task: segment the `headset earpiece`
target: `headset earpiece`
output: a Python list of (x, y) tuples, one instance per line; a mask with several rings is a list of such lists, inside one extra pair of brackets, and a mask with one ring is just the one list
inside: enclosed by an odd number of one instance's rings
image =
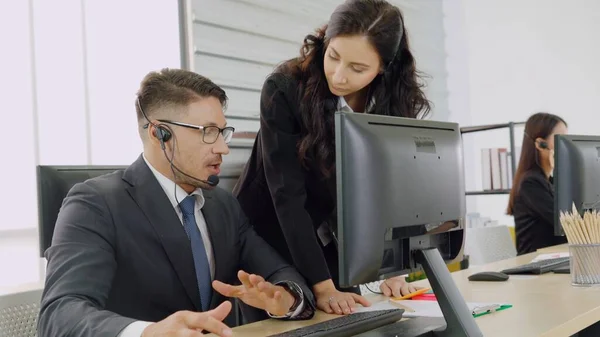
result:
[[(536, 145), (540, 147), (539, 148), (544, 150), (549, 149), (549, 146), (547, 142), (541, 138), (539, 138), (535, 139), (527, 134), (528, 133), (524, 133), (525, 136), (533, 140)], [(537, 140), (539, 139), (539, 141)]]
[(164, 151), (165, 145), (164, 143), (170, 140), (172, 136), (171, 132), (169, 131), (167, 127), (160, 125), (156, 125), (153, 131), (153, 135), (159, 140), (161, 147)]
[(166, 127), (159, 125), (155, 127), (154, 132), (155, 137), (162, 141), (166, 142), (170, 140), (172, 136), (171, 132), (166, 128)]
[[(140, 111), (144, 117), (148, 122), (148, 124), (144, 126), (144, 130), (148, 127), (153, 126), (152, 135), (158, 139), (166, 159), (170, 162), (174, 177), (175, 175), (175, 170), (186, 176), (204, 183), (208, 185), (213, 187), (218, 185), (219, 181), (219, 177), (215, 175), (210, 175), (207, 180), (203, 180), (187, 174), (175, 166), (173, 162), (174, 151), (170, 159), (167, 153), (165, 147), (165, 142), (169, 141), (172, 138), (173, 134), (168, 125), (162, 124), (157, 125), (152, 122), (145, 113), (140, 103), (139, 96), (136, 101)], [(177, 195), (175, 193), (175, 199), (177, 199)]]

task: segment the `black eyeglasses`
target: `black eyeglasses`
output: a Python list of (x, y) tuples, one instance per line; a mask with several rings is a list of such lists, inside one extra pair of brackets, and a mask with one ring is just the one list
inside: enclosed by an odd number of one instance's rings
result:
[(202, 139), (204, 143), (211, 144), (215, 143), (217, 141), (219, 134), (222, 134), (225, 142), (227, 144), (231, 141), (235, 128), (233, 127), (229, 127), (221, 128), (217, 126), (201, 126), (180, 122), (173, 121), (169, 120), (158, 120), (159, 122), (200, 130), (202, 133)]

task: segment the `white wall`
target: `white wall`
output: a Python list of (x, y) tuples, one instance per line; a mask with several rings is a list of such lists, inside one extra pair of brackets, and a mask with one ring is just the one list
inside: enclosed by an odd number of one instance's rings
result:
[(25, 1), (0, 1), (0, 40), (2, 44), (0, 63), (3, 67), (3, 79), (0, 83), (3, 129), (2, 164), (0, 168), (0, 185), (2, 189), (0, 204), (0, 231), (10, 229), (37, 228), (35, 165), (79, 165), (128, 164), (141, 153), (141, 143), (138, 138), (134, 105), (135, 93), (143, 76), (150, 70), (180, 66), (179, 26), (177, 1), (64, 0), (60, 5), (44, 0)]
[[(0, 169), (0, 270), (21, 270), (10, 277), (0, 279), (0, 285), (33, 281), (44, 278), (32, 261), (38, 260), (36, 229), (37, 223), (35, 165), (128, 165), (141, 151), (134, 111), (134, 95), (142, 78), (148, 71), (168, 67), (180, 67), (179, 23), (177, 1), (115, 0), (64, 0), (59, 3), (45, 0), (0, 0), (0, 63), (3, 67), (3, 79), (0, 83), (0, 114), (4, 123), (2, 154), (4, 159)], [(303, 37), (327, 20), (333, 8), (344, 0), (280, 1), (254, 0), (196, 0), (195, 18), (198, 29), (195, 39), (197, 70), (222, 84), (242, 86), (249, 82), (254, 86), (255, 92), (227, 88), (230, 99), (230, 115), (257, 116), (259, 86), (275, 64), (296, 55)], [(390, 0), (403, 10), (418, 68), (429, 75), (427, 93), (435, 105), (433, 119), (447, 120), (448, 111), (444, 46), (444, 30), (442, 24), (442, 0)], [(214, 59), (215, 54), (235, 59), (249, 59), (268, 66), (240, 68)], [(243, 130), (251, 126), (258, 126), (257, 122), (231, 118), (231, 123)], [(280, 46), (264, 37), (279, 37)], [(214, 20), (216, 12), (223, 14), (222, 19)], [(244, 34), (244, 29), (258, 34)]]
[[(140, 80), (151, 69), (180, 66), (177, 2), (65, 0), (59, 7), (42, 0), (0, 2), (0, 38), (6, 51), (0, 55), (5, 81), (1, 81), (2, 117), (8, 127), (4, 128), (4, 158), (11, 163), (0, 165), (0, 184), (7, 193), (2, 193), (0, 229), (17, 228), (36, 228), (38, 212), (30, 205), (36, 194), (34, 165), (39, 164), (128, 164), (140, 151), (133, 110), (133, 99)], [(573, 133), (599, 133), (593, 120), (600, 94), (600, 53), (595, 35), (600, 29), (600, 1), (586, 0), (561, 1), (552, 0), (443, 0), (448, 102), (449, 114), (438, 114), (436, 119), (450, 119), (466, 126), (526, 119), (530, 113), (543, 109), (566, 117)], [(437, 50), (435, 39), (422, 37), (425, 33), (441, 36), (434, 24), (429, 31), (412, 17), (441, 18), (437, 1), (414, 4), (408, 1), (396, 1), (404, 10), (419, 63), (429, 66), (422, 51)], [(478, 155), (479, 147), (508, 146), (506, 131), (497, 131), (464, 138), (468, 190), (481, 189)], [(502, 216), (507, 196), (489, 197), (468, 197), (468, 211), (476, 210), (495, 217)], [(436, 110), (446, 110), (445, 98)], [(438, 84), (434, 86), (441, 93), (445, 89)]]
[[(532, 112), (545, 111), (557, 114), (565, 118), (570, 125), (570, 133), (585, 134), (600, 134), (598, 123), (600, 90), (600, 47), (598, 43), (598, 33), (600, 29), (600, 1), (590, 0), (445, 0), (447, 44), (464, 39), (466, 48), (447, 46), (447, 50), (455, 49), (455, 56), (449, 53), (449, 72), (452, 79), (452, 69), (464, 68), (463, 61), (468, 60), (464, 81), (448, 81), (451, 100), (453, 92), (458, 92), (460, 102), (468, 101), (468, 106), (451, 105), (451, 118), (465, 125), (475, 125), (525, 120)], [(467, 189), (481, 189), (481, 177), (478, 153), (481, 147), (508, 147), (508, 131), (502, 130), (474, 136), (465, 136), (465, 154), (467, 170)], [(510, 224), (512, 219), (502, 216), (508, 199), (505, 195), (468, 197), (468, 211), (477, 211)], [(519, 131), (517, 145), (521, 143), (523, 134)], [(464, 87), (468, 88), (467, 92), (459, 93)]]
[[(11, 165), (0, 165), (0, 186), (11, 193), (2, 193), (0, 230), (37, 228), (35, 165), (92, 165), (129, 164), (141, 151), (133, 106), (135, 93), (143, 76), (149, 71), (167, 67), (180, 67), (179, 22), (177, 1), (63, 0), (60, 5), (44, 0), (0, 1), (0, 34), (4, 52), (0, 56), (6, 81), (1, 81), (2, 115), (9, 126), (2, 132), (7, 141), (3, 150)], [(195, 45), (197, 71), (211, 77), (220, 84), (242, 86), (239, 81), (253, 83), (252, 91), (227, 88), (231, 98), (230, 107), (231, 122), (242, 130), (250, 126), (258, 127), (257, 121), (237, 120), (232, 115), (256, 116), (261, 83), (275, 64), (296, 55), (303, 37), (318, 26), (326, 22), (332, 10), (344, 0), (302, 1), (289, 0), (289, 5), (261, 0), (203, 0), (193, 2), (194, 18), (197, 26)], [(403, 10), (419, 69), (432, 76), (428, 82), (428, 95), (435, 105), (433, 118), (445, 120), (448, 115), (443, 43), (442, 0), (434, 0), (416, 3), (408, 0), (390, 0)], [(237, 65), (246, 59), (267, 65), (259, 66), (255, 64), (241, 69)], [(210, 13), (222, 12), (225, 19), (216, 21)], [(228, 63), (214, 56), (229, 56)], [(264, 38), (270, 36), (279, 38), (279, 42)], [(248, 14), (255, 20), (248, 21)]]

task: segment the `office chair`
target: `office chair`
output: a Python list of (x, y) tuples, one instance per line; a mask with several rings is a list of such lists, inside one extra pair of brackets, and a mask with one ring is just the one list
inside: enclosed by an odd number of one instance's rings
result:
[(471, 265), (481, 265), (509, 258), (516, 257), (517, 254), (515, 245), (507, 226), (503, 225), (498, 226), (475, 228), (466, 228), (465, 254), (469, 255)]
[(41, 284), (29, 289), (23, 289), (2, 295), (0, 295), (0, 335), (4, 337), (37, 337), (37, 322), (43, 288)]

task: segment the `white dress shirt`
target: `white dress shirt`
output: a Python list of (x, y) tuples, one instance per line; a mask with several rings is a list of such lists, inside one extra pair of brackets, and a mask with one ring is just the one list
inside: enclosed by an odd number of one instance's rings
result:
[[(206, 221), (201, 210), (204, 205), (205, 200), (203, 196), (202, 189), (198, 188), (190, 194), (196, 196), (195, 213), (195, 217), (197, 225), (201, 233), (202, 238), (206, 251), (211, 275), (211, 279), (214, 279), (215, 267), (215, 261)], [(149, 163), (145, 156), (143, 156), (144, 160), (163, 189), (176, 212), (183, 227), (183, 218), (182, 213), (178, 205), (181, 201), (188, 196), (188, 193), (170, 179), (159, 172)], [(154, 323), (143, 321), (135, 321), (122, 330), (118, 337), (140, 337), (146, 327)], [(301, 303), (295, 311), (288, 316), (293, 317), (301, 313), (304, 308), (304, 298)]]
[[(338, 105), (338, 111), (349, 112), (355, 112), (348, 104), (347, 102), (343, 96), (339, 96)], [(372, 110), (373, 107), (375, 102), (374, 103), (374, 98), (372, 98), (367, 107), (366, 111)]]
[[(181, 187), (155, 169), (148, 161), (144, 155), (143, 158), (164, 191), (176, 212), (183, 226), (182, 213), (177, 203), (182, 201), (189, 195)], [(214, 257), (206, 222), (201, 210), (205, 202), (203, 195), (202, 190), (199, 188), (190, 194), (196, 196), (195, 213), (196, 222), (201, 234), (206, 251), (211, 275), (211, 279), (214, 279), (215, 266)], [(137, 321), (132, 323), (122, 330), (118, 337), (140, 337), (144, 329), (153, 322)]]
[(176, 212), (183, 227), (183, 216), (181, 210), (178, 205), (181, 202), (189, 195), (194, 195), (196, 200), (194, 212), (196, 222), (201, 234), (209, 265), (211, 275), (211, 279), (214, 279), (215, 267), (214, 256), (207, 225), (204, 217), (202, 211), (205, 201), (203, 194), (202, 189), (198, 188), (190, 194), (189, 194), (178, 185), (155, 169), (147, 160), (144, 155), (146, 163), (163, 189)]

